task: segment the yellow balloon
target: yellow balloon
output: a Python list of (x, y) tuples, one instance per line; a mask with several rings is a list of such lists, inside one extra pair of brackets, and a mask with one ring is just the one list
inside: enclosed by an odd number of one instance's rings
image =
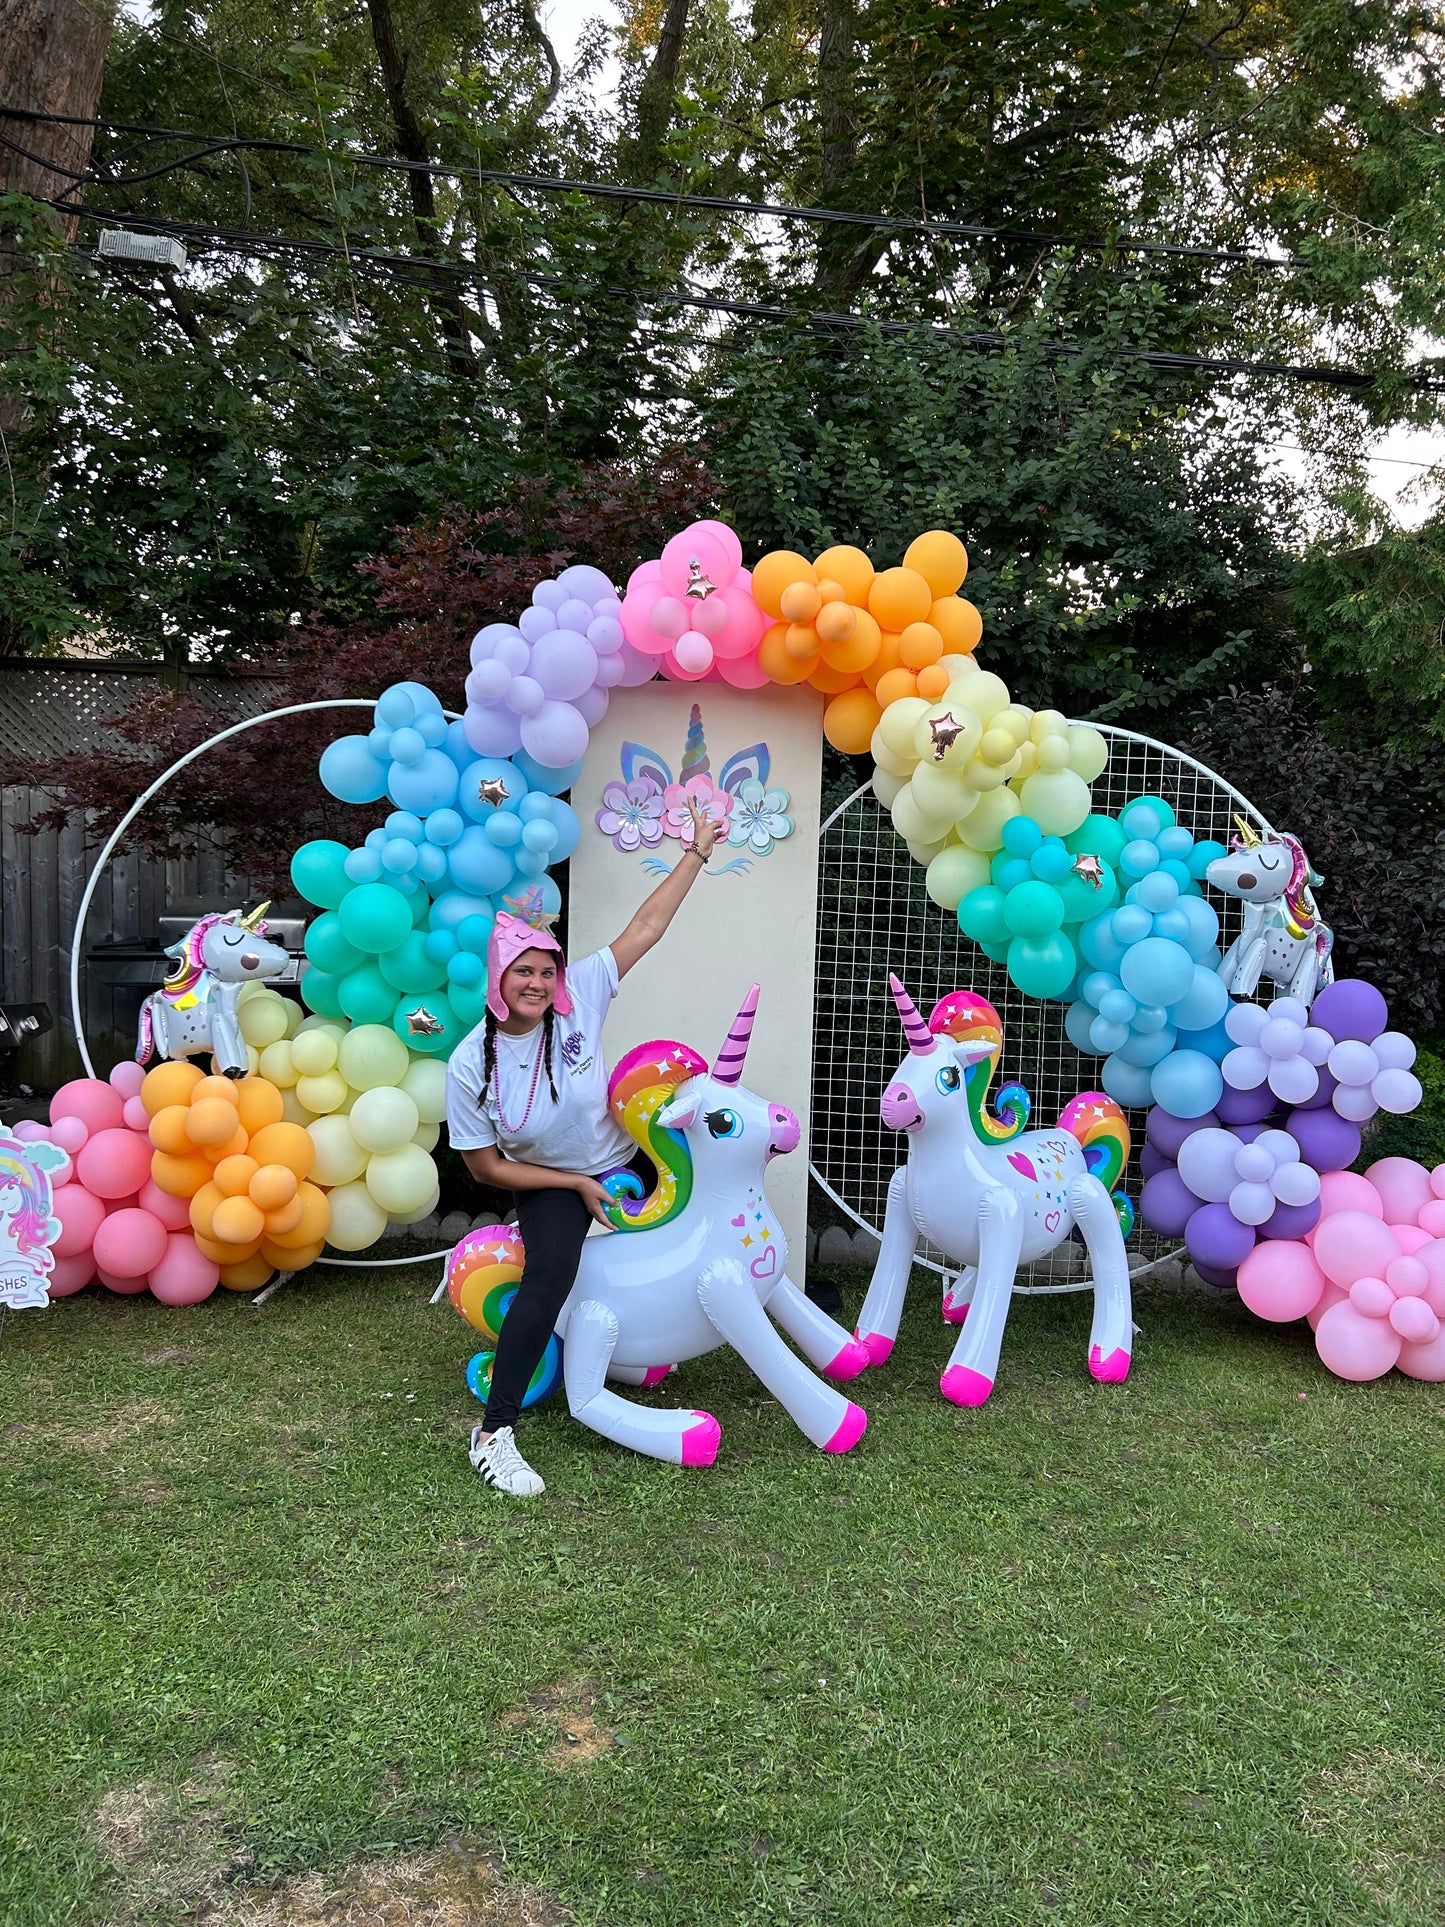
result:
[(1001, 678), (989, 671), (979, 670), (971, 680), (968, 692), (968, 702), (983, 723), (987, 726), (999, 712), (1010, 705), (1010, 697), (1007, 687)]
[(282, 1121), (298, 1124), (304, 1128), (312, 1121), (313, 1114), (305, 1109), (297, 1096), (294, 1088), (282, 1089)]
[(446, 1064), (433, 1058), (418, 1057), (413, 1059), (401, 1081), (400, 1088), (410, 1096), (417, 1107), (419, 1117), (423, 1123), (441, 1123), (446, 1118)]
[(946, 652), (939, 660), (938, 666), (948, 674), (951, 694), (953, 685), (965, 678), (969, 678), (982, 673), (981, 668), (973, 656)]
[(348, 1094), (348, 1085), (338, 1070), (326, 1070), (320, 1074), (299, 1076), (295, 1088), (295, 1096), (308, 1113), (318, 1115), (334, 1112), (342, 1106)]
[(1070, 744), (1067, 735), (1056, 733), (1048, 736), (1037, 745), (1037, 762), (1039, 769), (1049, 773), (1070, 767)]
[(315, 1160), (311, 1175), (316, 1184), (329, 1188), (350, 1184), (362, 1176), (370, 1154), (356, 1141), (344, 1116), (328, 1115), (312, 1119), (306, 1127), (316, 1148)]
[(238, 1019), (243, 1041), (260, 1051), (286, 1036), (285, 999), (259, 985), (247, 985), (257, 993), (238, 1004)]
[(980, 797), (976, 807), (959, 827), (959, 836), (969, 849), (991, 855), (1002, 847), (1003, 827), (1010, 819), (1022, 813), (1019, 799), (1004, 785)]
[(875, 729), (869, 748), (877, 769), (906, 782), (917, 761), (911, 755), (907, 758), (896, 755), (883, 740), (879, 729)]
[(890, 809), (899, 792), (908, 785), (909, 777), (892, 773), (879, 766), (875, 769), (872, 780), (873, 791), (878, 801), (886, 809)]
[(914, 801), (925, 816), (952, 825), (969, 813), (976, 804), (978, 792), (966, 785), (959, 770), (935, 765), (930, 762), (920, 762), (909, 781)]
[(1016, 753), (1016, 765), (1009, 778), (1015, 785), (1031, 776), (1039, 766), (1039, 746), (1031, 740), (1022, 745)]
[(1085, 724), (1071, 724), (1068, 731), (1070, 748), (1069, 767), (1087, 783), (1091, 783), (1101, 775), (1109, 760), (1108, 742), (1099, 731)]
[(1029, 739), (1033, 712), (1024, 705), (1011, 702), (1006, 708), (996, 713), (992, 720), (992, 726), (1008, 730), (1016, 746), (1021, 746)]
[(1067, 731), (1067, 719), (1058, 710), (1046, 709), (1035, 712), (1030, 732), (1035, 742), (1040, 743), (1047, 737), (1053, 735), (1065, 735)]
[(331, 1221), (327, 1236), (328, 1242), (336, 1249), (344, 1251), (360, 1251), (375, 1243), (386, 1227), (386, 1213), (373, 1199), (364, 1182), (357, 1180), (329, 1191)]
[(925, 843), (943, 843), (953, 824), (947, 816), (937, 817), (925, 813), (914, 796), (911, 784), (895, 798), (891, 813), (895, 829), (904, 840)]
[(990, 727), (982, 735), (977, 747), (978, 759), (987, 765), (1004, 766), (1020, 753), (1011, 734), (1006, 729)]
[(887, 706), (878, 727), (879, 738), (894, 756), (912, 761), (917, 759), (918, 752), (913, 741), (917, 723), (931, 706), (920, 697), (905, 697)]
[(976, 753), (983, 734), (981, 722), (971, 706), (946, 699), (928, 707), (916, 723), (913, 734), (913, 746), (920, 762), (955, 770), (963, 768)]
[(1032, 776), (1022, 785), (1019, 795), (1024, 811), (1035, 819), (1046, 835), (1067, 836), (1083, 824), (1090, 811), (1091, 799), (1088, 785), (1070, 769), (1051, 772), (1040, 772)]
[(989, 857), (958, 842), (950, 842), (929, 862), (926, 883), (928, 894), (936, 904), (948, 911), (956, 911), (960, 901), (969, 891), (991, 882)]
[(338, 1057), (338, 1041), (329, 1030), (318, 1029), (300, 1033), (291, 1044), (291, 1060), (299, 1076), (306, 1077), (318, 1077), (335, 1068)]
[(389, 1215), (417, 1211), (437, 1188), (438, 1174), (430, 1155), (415, 1144), (407, 1143), (396, 1150), (372, 1155), (366, 1167), (365, 1185), (372, 1198)]
[(439, 1122), (420, 1123), (417, 1131), (410, 1141), (428, 1153), (434, 1149), (439, 1139), (440, 1129)]

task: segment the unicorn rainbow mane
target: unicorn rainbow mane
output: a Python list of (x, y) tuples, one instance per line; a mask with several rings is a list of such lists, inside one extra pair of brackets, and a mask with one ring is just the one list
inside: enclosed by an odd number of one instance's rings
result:
[(611, 1110), (630, 1138), (644, 1151), (658, 1175), (652, 1195), (637, 1200), (621, 1197), (607, 1212), (610, 1221), (620, 1232), (650, 1229), (673, 1220), (686, 1208), (692, 1194), (693, 1174), (692, 1160), (683, 1132), (661, 1126), (658, 1117), (682, 1084), (708, 1071), (706, 1061), (687, 1045), (673, 1040), (655, 1040), (638, 1045), (621, 1058), (610, 1076), (608, 1091)]
[(958, 1043), (983, 1041), (990, 1046), (990, 1054), (965, 1072), (965, 1091), (974, 1134), (983, 1144), (996, 1145), (1011, 1141), (1026, 1129), (1031, 1109), (1029, 1093), (1020, 1085), (1012, 1082), (1000, 1088), (996, 1115), (989, 1109), (988, 1098), (1002, 1046), (1002, 1024), (994, 1005), (972, 991), (956, 990), (937, 1002), (928, 1020), (928, 1030), (935, 1035), (945, 1035)]
[(205, 970), (203, 945), (207, 931), (222, 920), (222, 913), (209, 913), (193, 925), (184, 938), (167, 948), (167, 954), (177, 959), (174, 969), (164, 978), (162, 992), (168, 1002), (177, 1002), (190, 996)]

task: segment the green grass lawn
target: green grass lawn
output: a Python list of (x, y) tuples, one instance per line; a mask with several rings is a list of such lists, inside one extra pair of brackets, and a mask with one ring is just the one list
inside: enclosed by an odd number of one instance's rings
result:
[(524, 1444), (550, 1488), (530, 1509), (501, 1502), (465, 1466), (467, 1333), (447, 1307), (427, 1308), (427, 1272), (370, 1278), (329, 1270), (283, 1290), (261, 1310), (225, 1294), (188, 1313), (94, 1291), (42, 1314), (9, 1314), (0, 1333), (0, 1629), (0, 1920), (10, 1923), (246, 1921), (730, 1923), (1435, 1923), (1445, 1903), (1445, 1644), (1441, 1635), (1445, 1398), (1399, 1377), (1356, 1388), (1326, 1376), (1304, 1331), (1265, 1328), (1229, 1299), (1142, 1284), (1134, 1379), (1096, 1387), (1086, 1373), (1087, 1299), (1018, 1301), (990, 1406), (963, 1414), (936, 1391), (950, 1345), (931, 1279), (918, 1283), (893, 1363), (859, 1382), (871, 1428), (849, 1458), (816, 1453), (729, 1352), (696, 1362), (649, 1398), (709, 1407), (724, 1427), (718, 1465), (689, 1473), (634, 1457), (583, 1432), (556, 1401), (528, 1419)]

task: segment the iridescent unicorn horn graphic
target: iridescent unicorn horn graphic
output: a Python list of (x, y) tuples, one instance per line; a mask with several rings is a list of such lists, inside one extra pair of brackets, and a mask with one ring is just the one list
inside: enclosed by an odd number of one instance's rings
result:
[(937, 1039), (931, 1032), (896, 974), (890, 973), (889, 984), (912, 1053), (923, 1056), (932, 1053), (937, 1047)]
[(711, 1073), (714, 1082), (727, 1086), (736, 1086), (740, 1081), (749, 1040), (752, 1032), (759, 995), (759, 986), (755, 983), (748, 992), (724, 1042), (719, 1051)]
[(710, 774), (710, 761), (706, 743), (700, 705), (695, 703), (691, 709), (679, 780), (684, 786), (691, 777)]

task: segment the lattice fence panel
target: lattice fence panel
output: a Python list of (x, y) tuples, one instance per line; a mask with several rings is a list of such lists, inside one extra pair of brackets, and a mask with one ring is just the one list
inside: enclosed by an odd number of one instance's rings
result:
[[(904, 1145), (881, 1122), (878, 1099), (907, 1049), (886, 982), (895, 969), (925, 1016), (940, 997), (958, 987), (973, 988), (998, 1008), (1005, 1034), (998, 1081), (1019, 1081), (1031, 1092), (1034, 1123), (1047, 1126), (1078, 1091), (1098, 1087), (1102, 1059), (1082, 1056), (1064, 1035), (1064, 1005), (1028, 1000), (927, 895), (923, 867), (916, 863), (868, 788), (848, 800), (825, 824), (821, 841), (811, 1158), (814, 1176), (857, 1223), (880, 1234), (889, 1178), (905, 1157)], [(1217, 776), (1162, 744), (1104, 727), (1111, 746), (1111, 763), (1094, 786), (1095, 809), (1113, 815), (1143, 793), (1164, 797), (1196, 838), (1228, 841), (1237, 812), (1265, 831), (1270, 827), (1246, 799)], [(1086, 1285), (1076, 1244), (1032, 1269), (1032, 1283), (1049, 1288)], [(1131, 1263), (1141, 1269), (1171, 1247), (1140, 1228), (1130, 1240)], [(1124, 1185), (1137, 1200), (1145, 1112), (1130, 1112), (1135, 1146)], [(1221, 919), (1221, 945), (1228, 945), (1239, 928), (1240, 905), (1209, 892)], [(939, 1264), (940, 1254), (925, 1250), (924, 1261)]]

